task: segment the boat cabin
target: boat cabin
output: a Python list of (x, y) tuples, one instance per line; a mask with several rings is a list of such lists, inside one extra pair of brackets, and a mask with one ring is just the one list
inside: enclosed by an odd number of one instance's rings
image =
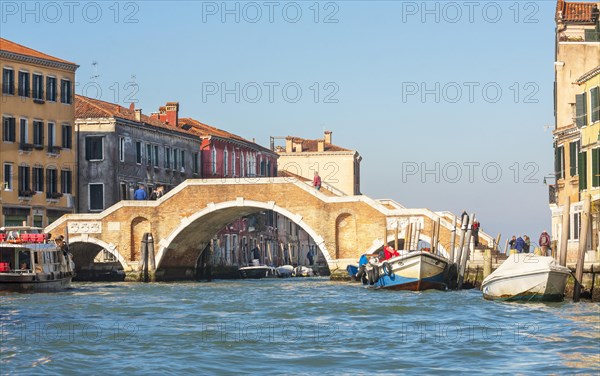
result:
[(61, 249), (57, 247), (54, 241), (50, 242), (50, 238), (49, 234), (44, 234), (41, 228), (27, 227), (0, 227), (0, 273), (58, 273), (60, 270), (60, 266), (64, 259)]

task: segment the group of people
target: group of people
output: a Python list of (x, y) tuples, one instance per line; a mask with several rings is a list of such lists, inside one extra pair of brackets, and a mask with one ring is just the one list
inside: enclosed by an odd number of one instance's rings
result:
[(164, 195), (165, 191), (164, 186), (159, 186), (155, 188), (152, 192), (148, 198), (148, 196), (143, 184), (140, 184), (137, 190), (135, 190), (134, 195), (134, 200), (145, 200), (149, 199), (152, 200), (156, 200), (160, 198)]
[[(514, 234), (509, 242), (510, 249), (513, 250), (513, 249), (517, 251), (517, 253), (530, 253), (531, 246), (531, 242), (530, 238), (526, 235), (521, 236), (517, 237)], [(548, 233), (544, 230), (541, 234), (538, 243), (541, 249), (543, 257), (544, 256), (548, 255), (548, 251), (550, 246), (550, 237)]]

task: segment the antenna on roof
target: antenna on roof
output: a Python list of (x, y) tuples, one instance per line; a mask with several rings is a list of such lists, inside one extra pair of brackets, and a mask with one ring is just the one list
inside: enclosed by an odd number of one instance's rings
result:
[(98, 63), (97, 61), (93, 61), (92, 64), (94, 72), (94, 75), (90, 77), (90, 79), (95, 80), (100, 77), (100, 76), (97, 71), (97, 67)]

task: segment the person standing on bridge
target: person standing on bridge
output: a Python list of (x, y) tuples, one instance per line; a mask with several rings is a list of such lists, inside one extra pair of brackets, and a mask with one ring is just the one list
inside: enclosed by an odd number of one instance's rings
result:
[(317, 171), (314, 172), (313, 185), (316, 189), (316, 190), (320, 190), (321, 184), (321, 179)]
[(137, 200), (146, 200), (147, 198), (147, 194), (144, 188), (144, 184), (140, 184), (138, 188), (134, 193), (134, 199)]

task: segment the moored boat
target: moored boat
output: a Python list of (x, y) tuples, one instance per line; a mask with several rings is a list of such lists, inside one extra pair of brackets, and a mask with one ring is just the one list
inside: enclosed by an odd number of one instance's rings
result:
[(292, 276), (295, 277), (310, 277), (314, 276), (314, 272), (313, 269), (305, 266), (297, 266), (297, 267), (293, 269)]
[(363, 284), (373, 288), (380, 289), (401, 290), (420, 291), (429, 289), (446, 290), (448, 287), (449, 281), (452, 276), (452, 266), (447, 259), (442, 256), (423, 251), (415, 251), (400, 251), (399, 255), (382, 261), (378, 261), (373, 258), (366, 264), (364, 264), (364, 269), (359, 270), (358, 274), (362, 279)]
[(570, 269), (560, 265), (551, 257), (542, 256), (526, 253), (512, 255), (501, 264), (496, 270), (483, 280), (481, 288), (485, 299), (491, 300), (522, 301), (559, 301), (563, 300), (567, 280), (570, 274)]
[(284, 265), (276, 268), (277, 276), (280, 278), (287, 278), (291, 277), (293, 273), (294, 267), (290, 265)]
[(0, 291), (17, 291), (21, 292), (54, 291), (60, 290), (70, 287), (72, 279), (75, 275), (75, 267), (65, 242), (60, 239), (52, 240), (38, 228), (22, 226), (18, 227), (0, 227)]
[(242, 279), (247, 279), (276, 278), (277, 276), (277, 271), (274, 267), (266, 265), (261, 265), (258, 260), (252, 260), (252, 264), (248, 266), (238, 268), (238, 271)]

